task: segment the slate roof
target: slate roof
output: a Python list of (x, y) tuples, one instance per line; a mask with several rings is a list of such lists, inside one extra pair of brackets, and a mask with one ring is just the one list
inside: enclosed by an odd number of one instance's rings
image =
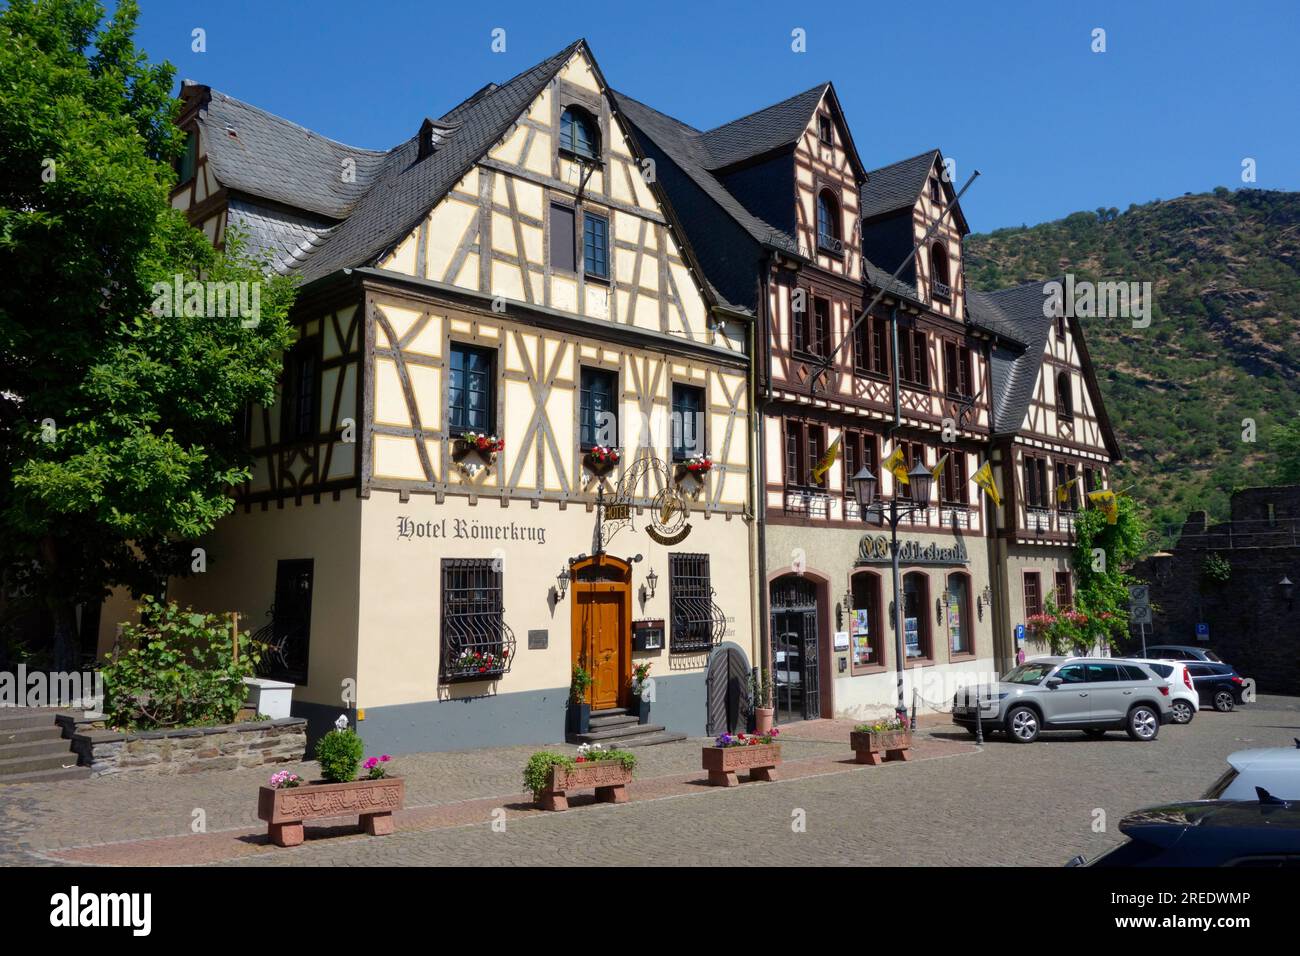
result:
[[(208, 102), (198, 116), (208, 160), (218, 180), (228, 189), (276, 201), (303, 211), (338, 220), (346, 217), (373, 180), (386, 154), (341, 144), (213, 89)], [(355, 163), (355, 182), (345, 182), (342, 173), (345, 159)]]
[(335, 230), (337, 224), (325, 218), (287, 210), (240, 196), (232, 196), (227, 203), (228, 215), (227, 230), (238, 229), (245, 237), (246, 251), (256, 259), (268, 259), (274, 271), (284, 274), (292, 271), (310, 251), (322, 244)]
[(920, 154), (868, 172), (866, 182), (860, 190), (861, 217), (864, 221), (903, 209), (911, 209), (920, 196), (939, 152), (936, 148)]
[(307, 282), (340, 269), (370, 263), (411, 232), (433, 206), (513, 124), (584, 41), (579, 40), (500, 86), (489, 84), (440, 118), (439, 125), (448, 128), (434, 153), (417, 162), (417, 136), (390, 150), (370, 187), (357, 201), (351, 215), (321, 247), (306, 258), (299, 272)]
[(812, 88), (789, 98), (699, 134), (700, 143), (710, 158), (710, 169), (720, 169), (775, 150), (796, 145), (805, 130), (814, 111), (831, 84), (823, 82)]

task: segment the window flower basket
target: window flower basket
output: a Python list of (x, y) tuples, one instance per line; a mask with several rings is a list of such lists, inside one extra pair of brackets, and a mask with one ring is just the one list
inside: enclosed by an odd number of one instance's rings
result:
[(499, 678), (507, 671), (511, 653), (511, 649), (505, 645), (496, 649), (482, 650), (472, 648), (464, 649), (449, 661), (446, 676), (446, 680), (482, 680)]
[(463, 433), (453, 440), (453, 456), (457, 462), (475, 459), (485, 465), (490, 465), (495, 461), (497, 454), (504, 449), (504, 440), (495, 435), (470, 431)]
[(884, 760), (908, 760), (911, 747), (911, 733), (906, 722), (898, 716), (870, 724), (859, 724), (850, 734), (851, 747), (855, 751), (857, 763), (878, 765)]
[(702, 768), (708, 772), (708, 783), (714, 786), (737, 786), (737, 771), (748, 770), (750, 780), (772, 781), (776, 779), (776, 768), (781, 762), (781, 749), (776, 739), (780, 731), (774, 728), (766, 734), (721, 734), (715, 740), (714, 745), (702, 748)]
[(583, 459), (583, 463), (588, 472), (598, 477), (603, 477), (615, 469), (621, 460), (619, 449), (607, 446), (597, 445), (587, 451)]

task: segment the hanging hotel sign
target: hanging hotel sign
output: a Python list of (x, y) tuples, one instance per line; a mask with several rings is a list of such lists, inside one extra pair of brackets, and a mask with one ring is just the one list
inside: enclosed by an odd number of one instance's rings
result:
[(689, 507), (663, 462), (651, 456), (644, 456), (633, 461), (626, 471), (611, 500), (604, 504), (601, 525), (601, 542), (603, 548), (624, 527), (634, 528), (633, 507), (644, 508), (649, 522), (645, 530), (654, 541), (667, 546), (677, 544), (688, 536), (692, 526), (688, 523)]
[[(899, 541), (899, 559), (901, 564), (922, 565), (969, 565), (969, 559), (964, 543), (959, 541), (949, 548), (934, 543), (926, 544), (918, 540)], [(857, 564), (891, 563), (890, 536), (865, 534), (860, 540)]]

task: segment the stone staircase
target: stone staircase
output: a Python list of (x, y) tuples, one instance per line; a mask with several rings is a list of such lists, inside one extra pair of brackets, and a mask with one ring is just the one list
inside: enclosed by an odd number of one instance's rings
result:
[(598, 743), (607, 748), (612, 747), (625, 748), (654, 745), (686, 739), (686, 734), (666, 730), (664, 726), (652, 724), (640, 724), (637, 717), (624, 707), (591, 712), (588, 732), (571, 736), (570, 743)]
[(62, 728), (55, 722), (56, 710), (44, 708), (2, 708), (0, 712), (0, 785), (33, 782), (52, 782), (89, 777), (92, 769), (77, 765), (77, 756), (71, 749), (70, 741), (64, 738)]

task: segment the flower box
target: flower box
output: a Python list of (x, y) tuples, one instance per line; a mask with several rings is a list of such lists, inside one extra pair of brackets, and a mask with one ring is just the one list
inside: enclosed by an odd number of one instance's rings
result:
[(613, 471), (618, 465), (620, 461), (620, 452), (616, 449), (603, 446), (596, 446), (586, 452), (583, 458), (583, 464), (587, 471), (598, 477), (602, 477)]
[(453, 459), (460, 464), (468, 459), (476, 459), (484, 465), (490, 465), (495, 461), (497, 454), (504, 448), (504, 441), (494, 435), (475, 433), (465, 433), (453, 439), (452, 448)]
[(624, 803), (628, 801), (625, 786), (632, 781), (632, 771), (627, 769), (617, 760), (599, 760), (576, 764), (572, 771), (560, 766), (552, 767), (547, 789), (536, 799), (542, 809), (552, 811), (563, 811), (568, 809), (567, 793), (576, 790), (594, 789), (597, 802)]
[(404, 802), (404, 779), (400, 777), (384, 777), (343, 783), (317, 783), (291, 787), (261, 786), (259, 792), (258, 817), (268, 823), (268, 834), (272, 843), (284, 847), (300, 845), (304, 839), (303, 820), (358, 815), (361, 828), (369, 835), (388, 835), (394, 832), (393, 811), (401, 809)]
[(702, 768), (708, 772), (709, 785), (730, 787), (738, 784), (736, 773), (747, 769), (750, 780), (774, 781), (777, 777), (775, 768), (781, 764), (781, 747), (779, 743), (724, 747), (710, 746), (702, 747)]
[(889, 731), (853, 731), (850, 735), (852, 748), (856, 754), (856, 763), (879, 765), (884, 759), (905, 761), (910, 759), (911, 737), (911, 730), (891, 730)]

